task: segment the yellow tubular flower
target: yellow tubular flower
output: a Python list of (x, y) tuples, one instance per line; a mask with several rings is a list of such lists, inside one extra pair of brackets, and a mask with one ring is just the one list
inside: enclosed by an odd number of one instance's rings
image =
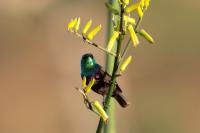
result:
[(92, 86), (94, 85), (95, 79), (93, 77), (92, 79), (89, 83), (85, 89), (85, 93), (88, 94), (91, 90)]
[(105, 112), (103, 108), (98, 101), (96, 101), (96, 100), (92, 102), (92, 104), (98, 112), (101, 117), (103, 118), (104, 122), (107, 122), (108, 120), (108, 116), (106, 112)]
[(79, 30), (80, 24), (80, 18), (81, 17), (77, 18), (77, 20), (75, 28), (75, 32), (77, 32)]
[(75, 26), (77, 22), (77, 18), (73, 19), (68, 23), (68, 31), (72, 32), (74, 27)]
[(113, 47), (115, 42), (119, 35), (119, 32), (115, 31), (114, 30), (113, 34), (108, 43), (107, 50), (110, 52), (111, 51)]
[(87, 39), (91, 41), (92, 39), (93, 41), (94, 36), (100, 31), (102, 26), (100, 25), (96, 26), (89, 34), (88, 32)]
[(82, 34), (85, 35), (86, 35), (87, 31), (88, 31), (92, 24), (92, 20), (89, 20), (86, 24), (84, 28), (83, 29)]
[(122, 2), (126, 5), (130, 4), (129, 3), (129, 0), (122, 0)]
[(141, 18), (143, 17), (143, 12), (141, 7), (139, 6), (137, 9), (138, 16)]
[(128, 28), (128, 30), (130, 34), (133, 44), (134, 48), (135, 47), (139, 44), (139, 42), (138, 38), (134, 30), (132, 25), (129, 25)]
[(128, 16), (124, 15), (124, 20), (129, 23), (133, 25), (135, 25), (136, 21), (135, 23), (135, 19)]
[(144, 0), (144, 6), (147, 10), (148, 6), (149, 8), (150, 0)]
[(125, 7), (125, 12), (128, 14), (136, 9), (140, 6), (140, 1), (138, 1), (138, 2), (133, 4), (126, 8)]
[(85, 88), (86, 88), (86, 77), (84, 75), (82, 82), (82, 87)]
[(142, 9), (143, 9), (145, 1), (146, 0), (141, 0), (141, 1), (140, 5)]
[(129, 56), (123, 63), (120, 68), (120, 73), (122, 73), (127, 67), (130, 63), (132, 59), (132, 56)]
[(153, 44), (154, 43), (154, 39), (143, 29), (142, 28), (139, 32), (141, 36), (142, 36), (149, 42)]

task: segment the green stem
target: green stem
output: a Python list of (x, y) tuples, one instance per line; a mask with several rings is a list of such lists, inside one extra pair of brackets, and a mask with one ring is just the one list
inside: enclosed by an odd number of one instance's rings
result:
[[(121, 46), (123, 38), (123, 14), (124, 12), (122, 6), (121, 7), (121, 12), (120, 16), (121, 14), (120, 23), (120, 27), (119, 31), (120, 31), (119, 39), (117, 41), (117, 47), (116, 56), (115, 58), (113, 70), (111, 80), (111, 85), (109, 89), (108, 93), (105, 100), (105, 105), (104, 107), (105, 111), (110, 115), (108, 116), (112, 115), (109, 113), (113, 113), (113, 110), (110, 109), (110, 105), (113, 93), (116, 87), (117, 72), (118, 70), (119, 63), (120, 58)], [(114, 132), (112, 128), (112, 127), (108, 121), (108, 124), (106, 124), (104, 129), (104, 133), (109, 133)]]
[[(110, 0), (110, 3), (117, 8), (119, 8), (121, 12), (120, 23), (120, 27), (119, 31), (120, 33), (118, 41), (117, 39), (117, 44), (115, 48), (114, 49), (116, 50), (116, 54), (115, 58), (111, 57), (107, 54), (107, 65), (106, 69), (108, 73), (112, 73), (111, 81), (111, 85), (109, 89), (108, 93), (105, 100), (104, 110), (105, 110), (109, 117), (109, 120), (107, 124), (103, 125), (104, 124), (102, 119), (100, 119), (98, 127), (96, 133), (101, 133), (103, 126), (105, 127), (104, 129), (104, 133), (114, 133), (115, 131), (115, 125), (114, 108), (114, 104), (112, 101), (112, 95), (114, 90), (116, 86), (116, 81), (118, 68), (119, 64), (121, 48), (122, 41), (124, 37), (122, 36), (125, 36), (121, 33), (123, 33), (123, 15), (124, 11), (122, 10), (123, 8), (118, 6), (118, 0)], [(112, 22), (111, 13), (109, 13), (109, 19), (108, 38), (109, 39), (112, 34), (113, 29)]]

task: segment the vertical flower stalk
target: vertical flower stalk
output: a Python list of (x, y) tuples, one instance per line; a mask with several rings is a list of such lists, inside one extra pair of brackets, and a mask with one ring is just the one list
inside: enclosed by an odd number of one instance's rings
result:
[[(104, 133), (114, 133), (116, 132), (115, 123), (115, 105), (113, 100), (111, 97), (113, 92), (115, 88), (115, 84), (116, 80), (117, 71), (119, 64), (120, 51), (123, 35), (121, 34), (123, 31), (123, 23), (122, 25), (123, 19), (123, 12), (118, 2), (118, 0), (109, 0), (109, 3), (116, 9), (120, 11), (120, 17), (121, 17), (119, 26), (120, 30), (119, 28), (120, 33), (117, 40), (117, 44), (115, 44), (112, 48), (113, 51), (112, 52), (116, 53), (116, 55), (115, 57), (111, 56), (108, 54), (106, 56), (106, 71), (112, 75), (111, 79), (111, 83), (112, 83), (109, 89), (108, 95), (106, 97), (105, 102), (104, 109), (108, 115), (109, 116), (109, 120), (107, 124), (104, 124), (102, 119), (100, 119), (98, 127), (96, 133), (101, 133), (103, 127), (104, 125)], [(113, 23), (112, 16), (111, 12), (108, 12), (108, 25), (107, 40), (109, 40), (113, 34), (114, 29), (113, 28)], [(115, 19), (114, 21), (116, 21)], [(109, 43), (108, 44), (109, 46)]]
[[(75, 18), (71, 20), (68, 24), (68, 31), (74, 34), (83, 39), (83, 41), (105, 52), (106, 56), (106, 71), (109, 77), (109, 82), (106, 83), (111, 87), (105, 92), (109, 92), (102, 96), (105, 96), (103, 107), (96, 100), (92, 102), (89, 99), (88, 94), (93, 88), (92, 88), (96, 81), (100, 80), (94, 76), (92, 80), (85, 78), (87, 77), (82, 77), (82, 89), (76, 88), (83, 96), (85, 104), (87, 108), (95, 113), (100, 116), (100, 118), (96, 133), (102, 133), (103, 129), (105, 133), (116, 133), (115, 122), (115, 107), (112, 96), (117, 100), (122, 107), (125, 107), (129, 104), (124, 100), (120, 99), (113, 94), (116, 88), (116, 81), (118, 76), (122, 75), (122, 74), (130, 63), (132, 59), (132, 56), (130, 56), (124, 60), (124, 58), (130, 46), (131, 40), (135, 49), (138, 44), (139, 46), (139, 41), (138, 34), (149, 42), (153, 44), (154, 40), (149, 33), (147, 33), (144, 29), (140, 29), (139, 25), (142, 20), (144, 13), (147, 9), (149, 5), (150, 0), (139, 0), (129, 5), (129, 0), (108, 0), (105, 6), (109, 9), (108, 16), (107, 44), (109, 44), (105, 48), (92, 41), (96, 35), (101, 29), (101, 25), (96, 26), (96, 27), (88, 32), (92, 24), (92, 20), (89, 20), (84, 27), (81, 34), (79, 32), (80, 22), (80, 18)], [(121, 48), (122, 43), (125, 35), (129, 35), (129, 40), (125, 47), (126, 48)], [(130, 15), (135, 12), (136, 12), (138, 20), (137, 20)], [(87, 85), (87, 80), (91, 81)]]
[[(111, 99), (111, 97), (109, 97), (110, 100), (108, 101), (108, 97), (106, 97), (105, 106), (104, 108), (110, 118), (110, 120), (104, 128), (104, 133), (114, 133), (116, 132), (115, 121), (115, 106), (114, 99)], [(115, 57), (111, 56), (107, 54), (106, 55), (106, 71), (111, 74), (112, 73), (114, 72), (113, 67), (114, 67)], [(110, 38), (113, 34), (114, 30), (113, 31), (112, 15), (109, 11), (108, 16), (108, 25), (107, 38), (107, 42), (108, 42)], [(119, 4), (117, 0), (109, 0), (109, 1), (113, 6), (114, 7), (119, 10), (120, 8)], [(115, 44), (114, 47), (112, 49), (114, 53), (116, 53), (117, 47)], [(110, 106), (108, 109), (107, 106)], [(114, 21), (116, 21), (115, 19)], [(117, 55), (116, 56), (117, 58)], [(109, 89), (110, 91), (110, 88)]]

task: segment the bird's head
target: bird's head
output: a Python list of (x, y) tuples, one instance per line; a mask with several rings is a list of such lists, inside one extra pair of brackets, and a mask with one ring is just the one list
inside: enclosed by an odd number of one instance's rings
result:
[(81, 68), (84, 69), (88, 69), (86, 70), (93, 69), (95, 67), (96, 63), (96, 62), (92, 54), (90, 53), (86, 53), (88, 54), (84, 54), (82, 57), (81, 62)]

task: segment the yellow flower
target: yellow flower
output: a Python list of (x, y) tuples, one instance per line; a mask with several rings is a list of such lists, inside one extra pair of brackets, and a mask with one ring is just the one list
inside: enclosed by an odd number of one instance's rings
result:
[(113, 47), (115, 42), (119, 35), (119, 32), (115, 31), (114, 30), (113, 34), (108, 43), (107, 50), (110, 52), (111, 51)]
[(139, 6), (137, 9), (138, 16), (141, 18), (143, 17), (143, 12), (141, 7)]
[(134, 30), (132, 25), (129, 25), (128, 28), (128, 30), (130, 34), (133, 44), (134, 48), (135, 47), (139, 44), (139, 42), (138, 38)]
[(132, 56), (129, 56), (123, 63), (120, 68), (120, 73), (122, 73), (127, 67), (130, 63), (132, 59)]
[(80, 25), (80, 18), (81, 17), (77, 18), (77, 21), (75, 27), (75, 31), (76, 33), (79, 29)]
[(86, 35), (87, 31), (88, 31), (92, 24), (92, 20), (89, 20), (86, 24), (82, 31), (82, 34), (85, 35)]
[(92, 41), (94, 37), (101, 29), (101, 25), (96, 26), (89, 34), (88, 32), (87, 39), (91, 41), (91, 39)]
[(126, 5), (130, 4), (129, 3), (129, 0), (122, 0), (122, 2)]
[(128, 14), (136, 9), (140, 6), (140, 1), (138, 1), (138, 2), (133, 4), (126, 8), (125, 7), (125, 12)]
[(143, 9), (145, 2), (145, 0), (141, 0), (141, 1), (140, 5), (142, 9)]
[(85, 89), (85, 94), (88, 94), (91, 90), (92, 86), (94, 85), (95, 79), (93, 77), (92, 79), (89, 83)]
[(143, 29), (142, 28), (139, 32), (141, 36), (142, 36), (149, 42), (153, 44), (154, 43), (154, 39)]
[(147, 8), (149, 7), (150, 1), (151, 0), (144, 0), (144, 8), (148, 9)]
[(105, 112), (103, 108), (98, 101), (96, 101), (96, 100), (92, 102), (92, 104), (95, 108), (101, 117), (103, 118), (104, 122), (107, 122), (108, 120), (108, 116), (106, 112)]
[(75, 26), (77, 22), (77, 18), (73, 19), (71, 19), (71, 20), (68, 24), (68, 31), (72, 32), (74, 27), (75, 27)]
[(86, 77), (84, 75), (82, 82), (82, 86), (85, 90), (86, 86)]
[(123, 16), (125, 21), (125, 22), (135, 25), (135, 19), (125, 15)]

